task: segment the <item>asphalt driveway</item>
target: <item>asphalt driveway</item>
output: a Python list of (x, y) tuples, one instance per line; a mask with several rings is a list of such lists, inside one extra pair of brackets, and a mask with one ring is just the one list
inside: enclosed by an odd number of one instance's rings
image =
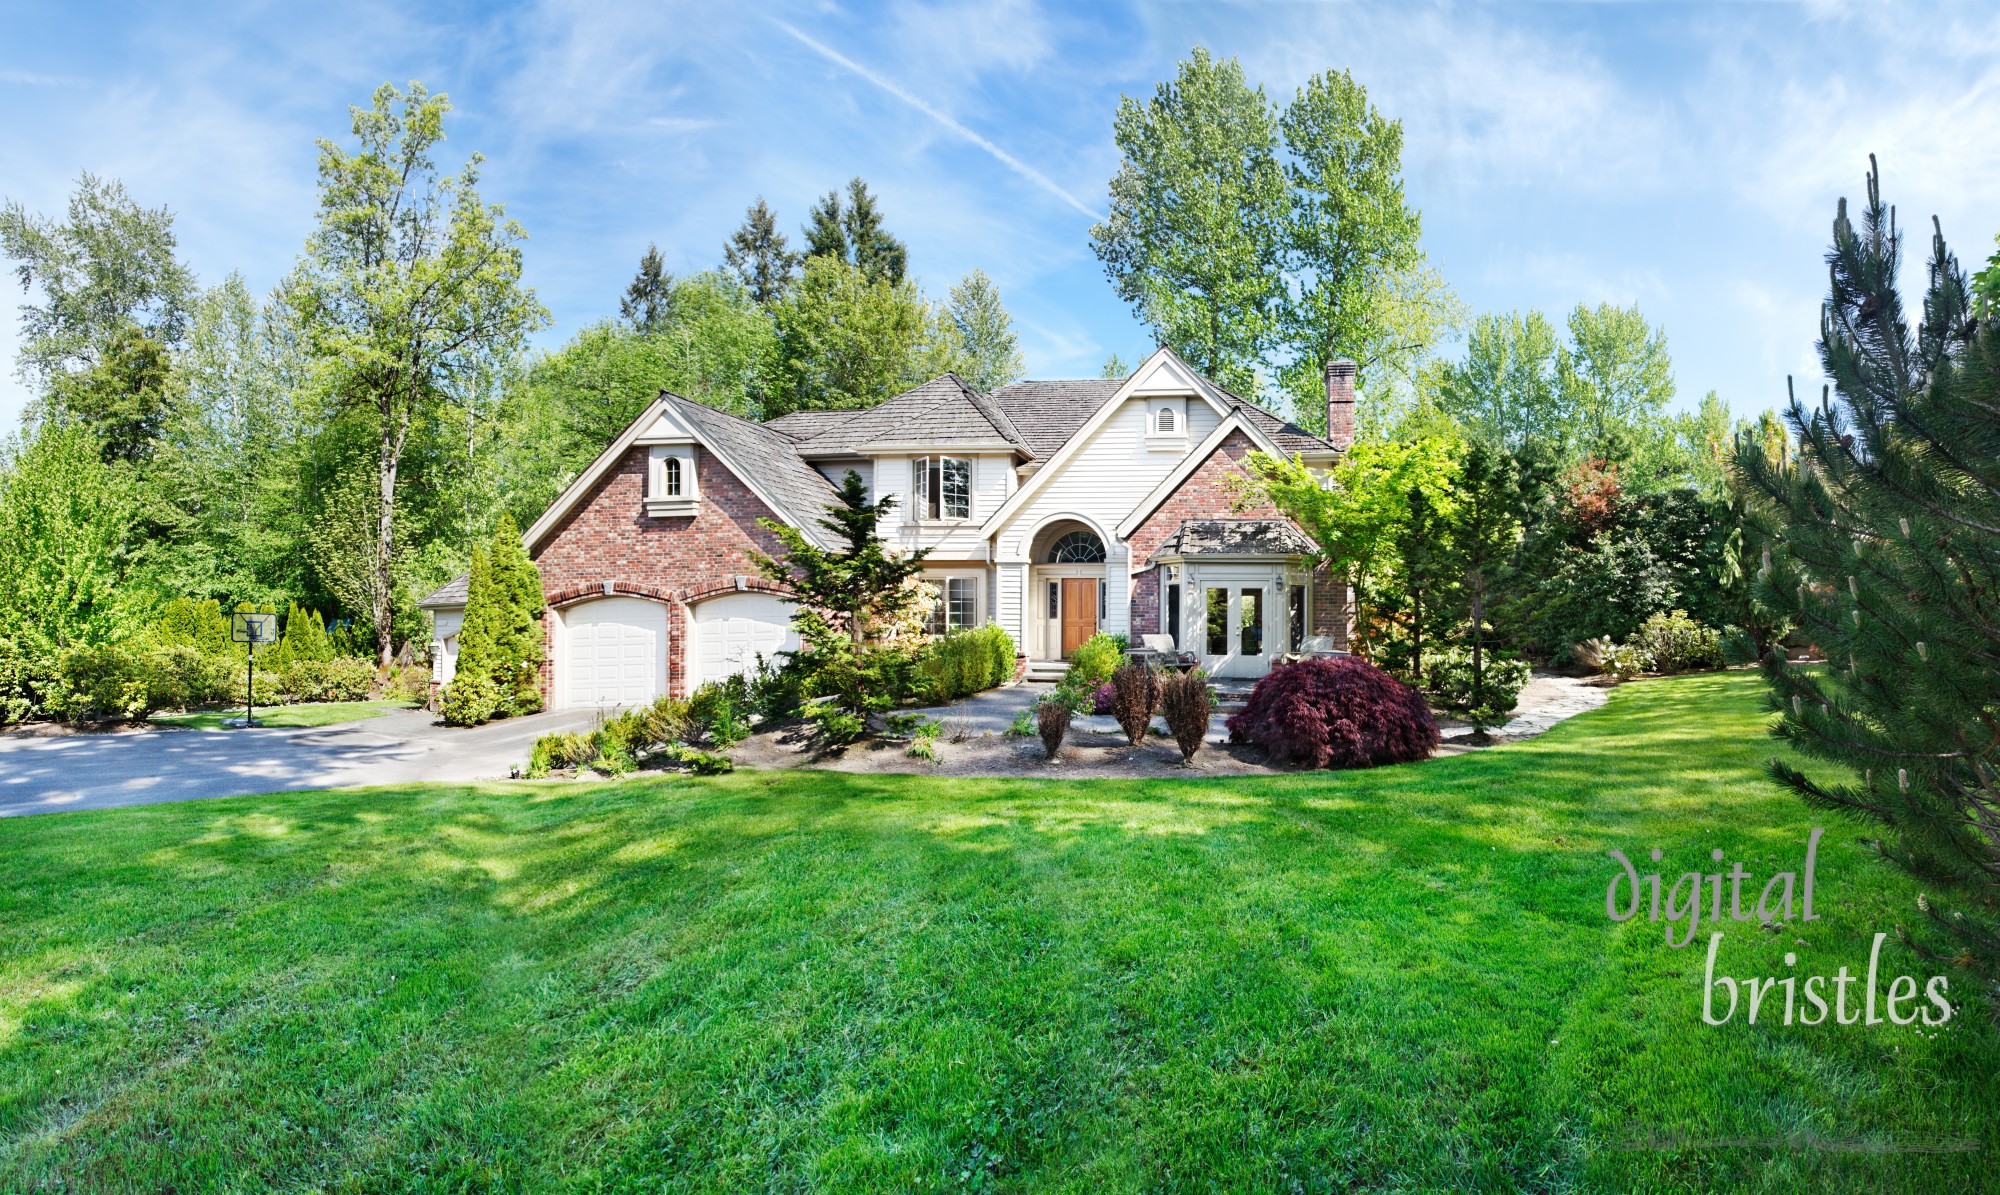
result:
[(278, 791), (417, 782), (453, 782), (507, 777), (510, 767), (524, 766), (535, 738), (551, 731), (589, 728), (597, 718), (595, 709), (558, 711), (466, 729), (443, 727), (425, 710), (400, 710), (357, 722), (312, 729), (264, 728), (224, 730), (149, 729), (124, 733), (41, 736), (0, 733), (0, 816), (92, 809)]

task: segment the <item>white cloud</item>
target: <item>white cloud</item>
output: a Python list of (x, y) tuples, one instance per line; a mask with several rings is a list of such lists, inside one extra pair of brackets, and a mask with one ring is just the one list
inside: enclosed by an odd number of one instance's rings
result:
[(80, 77), (32, 72), (9, 68), (0, 68), (0, 83), (37, 87), (75, 87), (88, 86), (91, 81)]

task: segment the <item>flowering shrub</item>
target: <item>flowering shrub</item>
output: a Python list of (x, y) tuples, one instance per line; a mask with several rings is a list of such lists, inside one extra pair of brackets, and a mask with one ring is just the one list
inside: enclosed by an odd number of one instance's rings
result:
[(1438, 727), (1421, 693), (1355, 656), (1306, 660), (1276, 667), (1256, 684), (1244, 709), (1226, 722), (1232, 741), (1255, 743), (1279, 761), (1297, 761), (1315, 767), (1365, 767), (1427, 758), (1439, 743)]
[(1115, 710), (1116, 694), (1113, 683), (1108, 680), (1096, 686), (1091, 692), (1091, 713), (1099, 716), (1112, 714)]

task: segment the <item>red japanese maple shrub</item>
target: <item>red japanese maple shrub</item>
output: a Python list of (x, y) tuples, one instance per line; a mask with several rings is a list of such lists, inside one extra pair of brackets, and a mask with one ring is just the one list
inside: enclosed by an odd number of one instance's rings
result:
[(1352, 768), (1427, 759), (1439, 743), (1438, 725), (1420, 692), (1355, 656), (1311, 659), (1277, 666), (1256, 684), (1244, 708), (1226, 722), (1232, 741), (1254, 743), (1278, 761), (1295, 761), (1315, 767)]

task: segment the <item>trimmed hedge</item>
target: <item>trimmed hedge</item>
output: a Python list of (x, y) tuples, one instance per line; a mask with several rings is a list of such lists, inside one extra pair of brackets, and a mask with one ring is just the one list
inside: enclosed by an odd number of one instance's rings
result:
[(1315, 658), (1277, 666), (1256, 684), (1244, 709), (1226, 721), (1232, 742), (1252, 742), (1278, 761), (1303, 763), (1316, 768), (1368, 767), (1427, 758), (1439, 744), (1439, 728), (1421, 693), (1358, 657)]

